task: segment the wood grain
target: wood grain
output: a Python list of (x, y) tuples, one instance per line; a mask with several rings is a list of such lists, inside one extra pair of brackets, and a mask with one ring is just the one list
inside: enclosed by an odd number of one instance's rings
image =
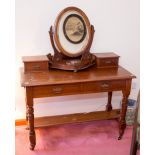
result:
[[(40, 117), (36, 117), (34, 120), (34, 126), (37, 127), (42, 127), (56, 125), (64, 124), (69, 123), (73, 123), (89, 121), (95, 120), (112, 119), (119, 118), (120, 110), (118, 109), (114, 109), (116, 110), (112, 110), (109, 112), (105, 111), (101, 111), (86, 113), (67, 114), (63, 115), (52, 116)], [(19, 119), (21, 120), (16, 120), (16, 126), (27, 125), (26, 120), (24, 119)]]
[(71, 84), (89, 82), (105, 81), (110, 80), (122, 80), (135, 78), (135, 76), (131, 73), (124, 69), (124, 68), (120, 66), (117, 68), (112, 67), (110, 68), (95, 68), (97, 67), (88, 68), (88, 69), (77, 72), (65, 71), (59, 71), (61, 70), (54, 69), (50, 71), (42, 71), (33, 73), (24, 73), (23, 69), (22, 67), (20, 71), (21, 75), (21, 86), (25, 87), (26, 86), (35, 86), (44, 85), (63, 84)]

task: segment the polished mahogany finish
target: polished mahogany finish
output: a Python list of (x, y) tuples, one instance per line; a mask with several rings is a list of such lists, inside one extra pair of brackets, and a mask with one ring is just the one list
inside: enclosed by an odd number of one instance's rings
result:
[(46, 71), (30, 72), (24, 73), (23, 69), (21, 69), (21, 84), (26, 90), (26, 106), (27, 110), (26, 114), (26, 118), (29, 123), (29, 129), (30, 149), (33, 150), (35, 146), (36, 142), (35, 132), (34, 127), (34, 118), (33, 99), (36, 98), (46, 97), (53, 96), (58, 96), (78, 94), (94, 93), (103, 92), (108, 92), (108, 102), (106, 110), (106, 115), (109, 120), (108, 111), (111, 118), (114, 118), (114, 116), (110, 114), (112, 108), (111, 104), (112, 94), (113, 91), (122, 91), (123, 96), (122, 101), (122, 106), (119, 117), (119, 135), (118, 139), (121, 139), (125, 129), (126, 125), (125, 118), (127, 107), (127, 100), (130, 93), (131, 84), (132, 78), (135, 78), (135, 76), (120, 66), (119, 67), (103, 68), (96, 68), (95, 66), (79, 72), (62, 71), (54, 69), (50, 71)]
[[(70, 114), (66, 114), (62, 115), (51, 116), (35, 117), (34, 120), (34, 126), (35, 128), (40, 127), (44, 127), (56, 125), (59, 125), (71, 123), (84, 122), (99, 120), (110, 119), (118, 119), (120, 114), (120, 109), (114, 109), (112, 110), (100, 111), (86, 112)], [(27, 129), (29, 129), (29, 126), (28, 128), (27, 123), (26, 119), (18, 119), (15, 121), (15, 125), (17, 126), (27, 126), (26, 128)]]
[(96, 58), (96, 64), (97, 68), (108, 67), (118, 67), (119, 60), (119, 56), (117, 54), (110, 52), (106, 53), (94, 53), (94, 54)]
[(131, 79), (135, 76), (122, 67), (120, 66), (117, 68), (113, 67), (109, 68), (96, 68), (94, 65), (94, 67), (84, 70), (77, 72), (64, 71), (55, 69), (49, 71), (31, 72), (24, 73), (22, 68), (20, 72), (21, 72), (21, 84), (23, 87), (28, 86), (36, 86), (49, 85), (68, 84), (73, 84), (78, 83), (78, 84), (86, 82), (101, 82), (103, 81), (108, 82), (108, 81), (112, 82), (115, 80), (118, 82), (116, 83), (120, 82), (119, 84), (124, 82), (126, 82), (121, 80), (126, 79)]
[(24, 65), (24, 70), (25, 72), (36, 71), (42, 71), (46, 70), (47, 72), (48, 68), (49, 64), (48, 66), (49, 61), (47, 57), (48, 56), (42, 55), (38, 56), (23, 56), (22, 58)]

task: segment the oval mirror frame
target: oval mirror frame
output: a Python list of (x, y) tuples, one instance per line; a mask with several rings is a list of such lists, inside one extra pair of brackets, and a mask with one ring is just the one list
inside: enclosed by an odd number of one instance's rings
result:
[[(56, 19), (55, 24), (55, 28), (54, 39), (59, 52), (69, 57), (77, 57), (82, 55), (86, 50), (89, 43), (91, 39), (91, 26), (88, 18), (84, 12), (80, 9), (76, 7), (68, 7), (66, 8), (60, 12), (57, 18)], [(88, 39), (82, 48), (76, 53), (71, 53), (71, 52), (66, 50), (61, 43), (59, 36), (59, 26), (62, 16), (68, 12), (77, 12), (78, 15), (77, 15), (80, 21), (80, 17), (82, 19), (81, 22), (83, 25), (84, 23), (85, 31), (84, 29), (82, 37), (78, 40), (75, 41), (70, 39), (67, 35), (66, 37), (67, 34), (65, 34), (64, 29), (64, 23), (62, 29), (62, 30), (66, 39), (69, 42), (73, 44), (77, 44), (80, 43), (82, 44), (84, 39), (87, 35)], [(75, 15), (71, 13), (68, 17), (67, 15), (65, 22), (70, 16), (74, 16)]]

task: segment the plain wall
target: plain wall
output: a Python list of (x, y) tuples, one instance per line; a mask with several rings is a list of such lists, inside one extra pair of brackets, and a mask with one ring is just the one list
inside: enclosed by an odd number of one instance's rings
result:
[[(93, 0), (89, 1), (83, 0), (37, 0), (16, 0), (16, 14), (15, 29), (16, 54), (16, 102), (15, 100), (16, 108), (16, 119), (25, 118), (25, 102), (24, 89), (20, 85), (20, 79), (19, 68), (24, 66), (23, 65), (21, 57), (23, 56), (40, 55), (45, 55), (53, 51), (50, 40), (48, 32), (51, 25), (53, 25), (56, 18), (59, 12), (66, 7), (70, 6), (74, 6), (78, 7), (84, 11), (88, 17), (91, 23), (95, 28), (95, 33), (91, 51), (96, 53), (103, 52), (114, 52), (121, 56), (119, 63), (121, 65), (137, 76), (133, 81), (130, 98), (135, 99), (137, 98), (137, 93), (139, 89), (140, 78), (139, 64), (140, 58), (139, 54), (140, 50), (139, 44), (140, 40), (139, 29), (140, 12), (139, 7), (139, 0)], [(37, 99), (34, 100), (35, 104), (35, 116), (57, 115), (64, 114), (80, 112), (88, 112), (98, 110), (104, 110), (107, 101), (107, 93), (101, 93), (97, 94), (76, 95), (61, 97), (57, 97)], [(120, 107), (121, 96), (121, 92), (115, 92), (112, 101), (114, 108)]]

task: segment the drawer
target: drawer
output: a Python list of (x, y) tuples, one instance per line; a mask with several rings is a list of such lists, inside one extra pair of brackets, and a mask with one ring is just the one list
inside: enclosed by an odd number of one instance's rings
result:
[(40, 71), (47, 71), (48, 69), (48, 63), (49, 61), (46, 55), (40, 55), (36, 56), (23, 56), (22, 58), (24, 65), (24, 70), (25, 72)]
[(48, 70), (48, 62), (44, 61), (46, 62), (25, 62), (24, 65), (25, 72), (34, 71), (39, 71)]
[(35, 86), (33, 89), (33, 97), (39, 98), (42, 97), (56, 96), (67, 95), (78, 94), (82, 93), (81, 88), (81, 84), (74, 85), (72, 84), (69, 84), (65, 85), (61, 85), (45, 86)]
[(97, 59), (96, 64), (98, 68), (105, 67), (117, 67), (118, 65), (118, 58), (99, 58), (101, 59)]
[(119, 56), (116, 54), (112, 52), (109, 52), (105, 53), (94, 53), (94, 54), (96, 58), (96, 66), (97, 68), (112, 67), (118, 67), (119, 60)]
[(85, 83), (83, 86), (83, 91), (86, 93), (94, 93), (101, 92), (112, 91), (123, 90), (121, 89), (125, 88), (126, 85), (124, 84), (126, 84), (125, 81), (105, 81), (101, 82), (93, 82)]

